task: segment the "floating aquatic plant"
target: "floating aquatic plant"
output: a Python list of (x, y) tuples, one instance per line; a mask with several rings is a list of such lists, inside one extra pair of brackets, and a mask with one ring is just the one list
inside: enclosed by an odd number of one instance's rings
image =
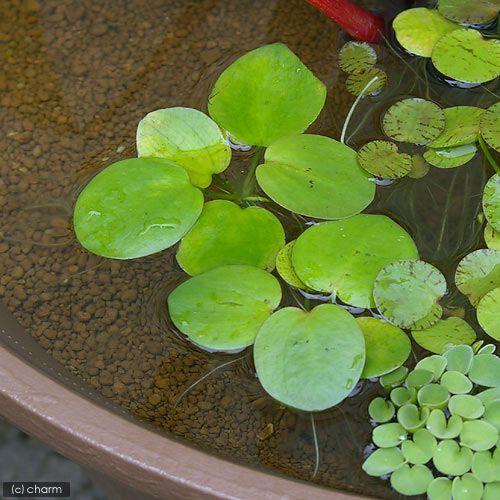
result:
[(377, 61), (377, 54), (374, 48), (369, 44), (365, 42), (350, 41), (343, 45), (339, 52), (339, 67), (345, 72), (350, 74), (357, 73), (362, 73), (374, 66)]
[(495, 173), (488, 181), (484, 189), (482, 205), (485, 216), (492, 228), (497, 231), (500, 231), (500, 173)]
[(469, 0), (439, 0), (437, 7), (439, 12), (448, 19), (464, 25), (485, 25), (495, 21), (498, 15), (500, 4), (497, 0), (476, 0), (472, 2)]
[(480, 131), (483, 138), (487, 144), (498, 152), (500, 152), (500, 103), (497, 102), (485, 111), (482, 115), (480, 122)]
[(276, 258), (276, 269), (284, 281), (291, 286), (295, 288), (306, 290), (308, 288), (297, 275), (293, 267), (292, 260), (292, 253), (295, 240), (293, 240), (285, 245), (279, 252)]
[(476, 146), (473, 144), (464, 145), (446, 148), (428, 148), (423, 155), (424, 159), (430, 164), (438, 168), (454, 168), (465, 164), (472, 160), (476, 154), (477, 150)]
[(480, 325), (488, 335), (498, 341), (500, 341), (500, 287), (497, 287), (484, 295), (480, 300), (477, 306), (477, 318)]
[(346, 80), (346, 87), (349, 92), (355, 96), (364, 95), (377, 95), (387, 83), (387, 75), (381, 68), (372, 67), (362, 72), (350, 73)]
[[(364, 461), (363, 468), (367, 474), (380, 477), (390, 475), (391, 486), (398, 492), (405, 495), (427, 494), (429, 500), (439, 500), (447, 498), (479, 499), (486, 487), (500, 480), (500, 454), (497, 447), (499, 433), (495, 423), (499, 417), (500, 388), (500, 359), (494, 355), (474, 354), (470, 346), (456, 346), (446, 350), (443, 356), (433, 355), (420, 361), (418, 366), (426, 366), (431, 369), (417, 368), (408, 374), (396, 387), (392, 386), (390, 397), (392, 401), (400, 399), (401, 405), (396, 413), (392, 402), (378, 396), (370, 403), (369, 410), (370, 417), (379, 424), (373, 430), (372, 441), (378, 448)], [(489, 367), (496, 376), (486, 382), (497, 381), (495, 388), (472, 395), (482, 383), (474, 373), (474, 365), (484, 356), (496, 358)], [(397, 391), (409, 393), (411, 399), (405, 403)], [(482, 365), (479, 370), (484, 374), (486, 368)], [(489, 410), (490, 420), (484, 418)]]
[(486, 224), (484, 231), (484, 239), (487, 247), (491, 249), (500, 250), (500, 232), (496, 231), (490, 224)]
[(397, 147), (394, 143), (387, 141), (382, 141), (378, 140), (369, 142), (359, 149), (357, 158), (359, 163), (365, 170), (374, 175), (383, 178), (390, 178), (388, 179), (403, 177), (409, 173), (412, 167), (412, 157), (407, 154), (399, 152)]
[(426, 144), (435, 139), (442, 133), (445, 128), (446, 119), (443, 111), (438, 105), (430, 101), (420, 98), (413, 97), (401, 100), (392, 105), (383, 116), (382, 125), (383, 130), (386, 135), (397, 141), (418, 144)]

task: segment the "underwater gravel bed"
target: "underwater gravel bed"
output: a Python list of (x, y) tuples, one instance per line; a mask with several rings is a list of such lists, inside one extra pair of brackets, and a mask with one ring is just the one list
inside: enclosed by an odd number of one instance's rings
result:
[[(337, 138), (352, 97), (345, 91), (336, 60), (341, 38), (335, 27), (302, 1), (200, 1), (113, 2), (112, 6), (91, 2), (7, 3), (0, 48), (6, 60), (5, 77), (0, 76), (2, 130), (0, 204), (4, 218), (0, 235), (0, 295), (19, 321), (51, 355), (104, 396), (113, 400), (133, 415), (207, 449), (235, 459), (309, 480), (315, 467), (315, 450), (309, 415), (287, 409), (267, 396), (255, 378), (251, 355), (216, 372), (191, 390), (173, 410), (177, 398), (189, 385), (227, 360), (226, 356), (198, 351), (173, 332), (165, 306), (165, 297), (184, 277), (175, 261), (174, 249), (132, 262), (108, 261), (81, 250), (71, 230), (71, 213), (76, 194), (94, 173), (113, 161), (135, 155), (134, 136), (137, 123), (149, 110), (180, 105), (204, 108), (207, 93), (223, 67), (241, 53), (268, 42), (285, 41), (330, 89), (327, 105), (310, 131)], [(388, 213), (411, 233), (423, 257), (439, 267), (445, 274), (451, 273), (462, 256), (481, 245), (475, 197), (480, 196), (485, 177), (479, 160), (451, 172), (436, 170), (419, 184), (409, 179), (380, 190), (370, 211)], [(387, 498), (397, 497), (387, 484), (365, 475), (360, 468), (372, 429), (366, 417), (368, 402), (382, 390), (376, 383), (364, 382), (356, 389), (357, 396), (315, 417), (320, 450), (319, 470), (314, 480), (320, 484)], [(386, 49), (381, 49), (390, 81), (401, 81), (389, 90), (395, 99), (403, 94), (424, 95), (426, 86), (410, 77)], [(351, 139), (360, 145), (373, 134), (382, 108), (376, 99), (357, 108), (352, 127), (366, 118), (364, 133)], [(485, 107), (492, 101), (486, 93), (442, 90), (430, 97), (454, 105), (467, 100)], [(460, 308), (470, 321), (472, 313), (464, 298), (452, 293), (448, 298), (450, 315)], [(250, 163), (250, 153), (233, 153), (233, 166), (227, 175), (235, 176)], [(297, 229), (285, 225), (290, 237)], [(447, 221), (439, 226), (444, 211)]]

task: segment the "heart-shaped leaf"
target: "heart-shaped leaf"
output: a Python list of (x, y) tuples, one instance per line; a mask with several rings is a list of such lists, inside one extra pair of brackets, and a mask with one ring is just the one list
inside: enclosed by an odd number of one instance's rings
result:
[(420, 408), (413, 404), (406, 404), (400, 408), (397, 413), (397, 419), (400, 424), (408, 431), (413, 433), (425, 425), (431, 411), (427, 407)]
[(446, 371), (443, 375), (440, 381), (441, 385), (447, 389), (451, 394), (467, 394), (472, 390), (473, 386), (472, 382), (462, 373), (458, 371)]
[(278, 401), (298, 409), (310, 411), (319, 411), (334, 406), (347, 397), (359, 380), (365, 361), (365, 348), (363, 335), (353, 316), (340, 307), (332, 304), (323, 304), (308, 312), (292, 307), (281, 309), (270, 317), (262, 326), (257, 336), (254, 347), (254, 362), (259, 380), (265, 390)]
[(388, 401), (381, 397), (377, 397), (371, 401), (368, 408), (368, 412), (371, 418), (375, 422), (380, 423), (384, 423), (389, 421), (393, 418), (395, 414), (395, 410), (394, 406), (391, 401)]
[(464, 422), (460, 435), (460, 445), (468, 447), (475, 451), (485, 451), (491, 449), (496, 445), (499, 436), (496, 427), (486, 421), (480, 420), (473, 420)]
[(418, 144), (426, 144), (435, 139), (441, 134), (445, 127), (445, 118), (443, 110), (436, 104), (421, 98), (412, 97), (397, 102), (390, 107), (386, 112), (382, 121), (382, 127), (386, 135), (397, 141)]
[(231, 138), (240, 143), (251, 145), (268, 146), (280, 138), (303, 132), (316, 118), (323, 107), (326, 97), (326, 88), (287, 46), (280, 43), (276, 43), (258, 48), (245, 54), (225, 69), (216, 82), (209, 98), (208, 108), (210, 115), (220, 126), (231, 134)]
[(391, 372), (380, 377), (379, 382), (386, 390), (390, 390), (395, 387), (401, 384), (405, 379), (408, 373), (408, 368), (402, 366)]
[(266, 151), (264, 164), (258, 166), (256, 172), (257, 181), (265, 193), (277, 203), (290, 211), (312, 217), (323, 219), (340, 219), (357, 214), (369, 205), (373, 199), (376, 186), (358, 164), (355, 151), (343, 144), (330, 138), (317, 135), (304, 134), (297, 136), (290, 136), (273, 143)]
[(430, 500), (452, 500), (452, 482), (450, 479), (443, 477), (436, 477), (429, 485), (427, 491), (427, 495)]
[(474, 453), (472, 464), (472, 472), (478, 479), (484, 483), (489, 483), (500, 480), (500, 448), (496, 447), (495, 450), (489, 451), (481, 451)]
[(456, 441), (447, 439), (439, 442), (433, 457), (433, 463), (438, 471), (445, 475), (458, 476), (463, 475), (471, 469), (473, 453), (469, 448), (460, 446)]
[(192, 186), (187, 173), (182, 167), (163, 159), (156, 158), (125, 159), (110, 165), (99, 173), (90, 181), (79, 195), (75, 205), (73, 221), (76, 236), (83, 247), (95, 254), (105, 257), (119, 259), (128, 259), (141, 257), (161, 251), (175, 244), (191, 227), (200, 215), (203, 204), (203, 196), (200, 190)]
[(433, 475), (429, 468), (423, 465), (418, 465), (410, 466), (406, 464), (395, 471), (390, 477), (391, 486), (398, 492), (404, 495), (419, 495), (425, 493), (429, 485), (433, 479)]
[(445, 357), (441, 355), (431, 355), (422, 359), (415, 365), (415, 369), (421, 369), (426, 370), (432, 372), (434, 376), (434, 380), (439, 380), (445, 369), (447, 365), (447, 361)]
[(403, 465), (405, 460), (399, 448), (396, 447), (392, 448), (383, 448), (375, 450), (365, 461), (362, 466), (363, 469), (368, 475), (380, 477), (393, 472)]
[(204, 188), (210, 185), (212, 178), (212, 174), (219, 173), (225, 170), (229, 164), (231, 157), (231, 150), (216, 123), (203, 113), (195, 109), (178, 107), (155, 110), (145, 116), (139, 123), (137, 130), (137, 149), (139, 157), (155, 157), (167, 159), (185, 168), (193, 185)]
[(233, 202), (222, 200), (215, 200), (206, 203), (200, 217), (194, 226), (181, 241), (176, 257), (178, 262), (185, 272), (193, 276), (221, 266), (237, 264), (257, 267), (270, 271), (274, 269), (277, 253), (285, 245), (285, 237), (283, 228), (280, 222), (271, 212), (259, 207), (241, 208)]
[(461, 417), (457, 415), (451, 415), (447, 421), (447, 419), (443, 411), (439, 409), (434, 409), (430, 414), (426, 423), (426, 427), (437, 439), (452, 439), (457, 437), (460, 433), (462, 429), (463, 422)]
[(292, 260), (292, 253), (295, 240), (293, 240), (285, 245), (278, 253), (276, 260), (276, 268), (279, 274), (287, 284), (295, 288), (306, 290), (308, 288), (297, 275), (293, 267)]
[(466, 394), (460, 394), (458, 395), (454, 395), (450, 398), (448, 407), (452, 415), (457, 415), (465, 419), (477, 419), (483, 415), (485, 409), (481, 400), (475, 396)]
[(496, 481), (498, 482), (488, 483), (484, 486), (484, 490), (482, 498), (482, 500), (497, 500), (500, 496), (500, 481)]
[(416, 258), (417, 250), (411, 237), (398, 225), (386, 216), (361, 214), (345, 220), (318, 224), (309, 228), (297, 239), (292, 252), (293, 267), (300, 279), (312, 289), (328, 293), (335, 293), (343, 302), (358, 307), (373, 307), (373, 287), (375, 279), (381, 268), (393, 260), (405, 258)]
[(500, 41), (493, 39), (487, 40), (483, 38), (480, 32), (472, 29), (458, 29), (450, 32), (441, 37), (435, 44), (432, 50), (432, 62), (437, 70), (448, 77), (461, 82), (472, 83), (484, 83), (497, 77), (500, 72)]
[(429, 384), (434, 380), (434, 376), (433, 372), (423, 369), (415, 369), (409, 373), (406, 379), (405, 384), (408, 388), (413, 388), (418, 389), (422, 387), (427, 384)]
[(500, 103), (498, 102), (487, 109), (481, 117), (480, 126), (480, 131), (483, 138), (487, 144), (498, 152), (500, 152)]
[(483, 196), (483, 202), (482, 200), (484, 214), (489, 223), (496, 231), (500, 231), (500, 173), (497, 173), (490, 178), (485, 186)]
[(463, 344), (471, 344), (476, 338), (475, 332), (469, 324), (460, 318), (456, 317), (450, 317), (444, 320), (440, 320), (430, 327), (422, 330), (416, 331), (412, 330), (412, 335), (416, 343), (431, 352), (442, 354), (453, 345), (457, 346)]
[(468, 374), (471, 381), (476, 384), (486, 387), (496, 387), (500, 386), (500, 358), (493, 354), (479, 354), (474, 357), (471, 368)]
[(397, 387), (391, 390), (390, 397), (392, 402), (398, 407), (404, 406), (405, 404), (412, 403), (416, 403), (417, 399), (417, 392), (415, 388)]
[(370, 317), (361, 317), (356, 319), (364, 335), (366, 348), (366, 360), (362, 375), (362, 378), (369, 378), (381, 376), (392, 371), (403, 364), (407, 359), (410, 353), (411, 349), (410, 341), (407, 335), (400, 329), (388, 323), (376, 318)]
[(474, 355), (472, 348), (468, 345), (457, 345), (450, 348), (446, 349), (443, 355), (447, 360), (447, 371), (457, 371), (463, 374), (467, 374), (471, 367)]
[(476, 478), (473, 474), (467, 473), (461, 477), (457, 477), (453, 479), (452, 488), (452, 494), (453, 500), (481, 500), (483, 492), (483, 485), (480, 480)]
[[(446, 280), (440, 271), (428, 263), (417, 260), (398, 260), (390, 263), (381, 269), (375, 280), (373, 295), (376, 305), (381, 314), (390, 322), (397, 326), (404, 328), (410, 328), (417, 322), (428, 317), (437, 301), (443, 296), (447, 289)], [(436, 317), (433, 322), (437, 321), (440, 317)]]
[(446, 387), (442, 385), (438, 384), (427, 384), (419, 389), (417, 398), (418, 402), (421, 406), (425, 406), (432, 409), (439, 408), (444, 408), (449, 400), (450, 394)]
[[(372, 436), (372, 440), (375, 445), (381, 448), (391, 448), (397, 446), (407, 439), (407, 431), (398, 423), (387, 423), (382, 425), (377, 426), (373, 431)], [(403, 452), (404, 455), (404, 449)]]
[(360, 148), (357, 158), (359, 163), (364, 170), (378, 177), (392, 179), (403, 177), (410, 172), (412, 165), (412, 157), (407, 154), (399, 152), (397, 147), (393, 142), (376, 140), (367, 143)]
[(426, 429), (418, 429), (413, 435), (411, 440), (405, 440), (402, 444), (401, 449), (406, 461), (412, 464), (425, 464), (431, 460), (437, 446), (437, 442), (434, 436)]
[(432, 53), (432, 48), (439, 38), (450, 31), (454, 30), (458, 28), (456, 24), (446, 19), (435, 10), (421, 7), (404, 10), (396, 16), (393, 22), (393, 28), (395, 32), (397, 40), (404, 49), (413, 54), (425, 57), (430, 57)]
[(168, 296), (168, 306), (171, 318), (176, 327), (198, 345), (214, 350), (231, 350), (240, 349), (252, 344), (261, 326), (281, 301), (281, 288), (276, 278), (261, 269), (240, 265), (220, 267), (194, 277), (182, 283)]

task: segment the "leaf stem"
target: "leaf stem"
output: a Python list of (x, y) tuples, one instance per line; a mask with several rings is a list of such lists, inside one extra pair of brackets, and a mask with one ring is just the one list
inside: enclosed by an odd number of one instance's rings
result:
[(479, 135), (478, 141), (484, 155), (488, 161), (495, 171), (495, 172), (499, 173), (500, 171), (500, 166), (498, 165), (493, 157), (490, 152), (489, 149), (481, 135)]
[(254, 155), (249, 169), (243, 183), (241, 191), (241, 198), (244, 199), (250, 197), (255, 187), (255, 171), (260, 162), (262, 154), (264, 148), (260, 145), (256, 150)]
[(379, 76), (374, 76), (365, 86), (355, 100), (350, 109), (346, 117), (342, 130), (340, 138), (340, 142), (345, 143), (345, 137), (350, 120), (354, 111), (360, 100), (364, 97), (365, 93), (375, 81), (379, 79)]

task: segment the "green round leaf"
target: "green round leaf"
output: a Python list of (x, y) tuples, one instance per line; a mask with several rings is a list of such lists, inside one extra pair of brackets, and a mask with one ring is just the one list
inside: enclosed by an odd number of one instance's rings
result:
[(499, 497), (500, 499), (500, 481), (498, 481), (491, 483), (487, 483), (484, 487), (484, 491), (483, 495), (482, 500), (498, 500)]
[(436, 104), (421, 98), (412, 97), (398, 101), (387, 110), (383, 118), (382, 127), (386, 135), (397, 141), (418, 144), (426, 144), (438, 137), (445, 128), (445, 116), (443, 110)]
[(285, 245), (278, 253), (276, 259), (276, 268), (279, 274), (287, 284), (295, 288), (305, 290), (309, 288), (304, 284), (297, 275), (293, 267), (292, 262), (292, 253), (295, 240), (293, 240)]
[(422, 406), (426, 406), (432, 409), (439, 408), (443, 408), (446, 406), (450, 396), (450, 394), (446, 387), (442, 385), (438, 384), (427, 384), (422, 387), (418, 392), (418, 403)]
[(379, 477), (393, 472), (404, 464), (404, 458), (399, 448), (396, 447), (392, 448), (382, 448), (375, 451), (366, 459), (362, 466), (363, 470), (369, 475)]
[(427, 420), (430, 414), (429, 408), (425, 407), (420, 408), (413, 404), (409, 403), (404, 405), (398, 409), (397, 414), (397, 419), (400, 424), (408, 431), (412, 433), (425, 426)]
[(433, 372), (423, 369), (413, 369), (408, 375), (406, 379), (405, 383), (406, 387), (418, 389), (432, 382), (434, 378)]
[(479, 133), (480, 123), (484, 110), (480, 108), (472, 106), (455, 106), (443, 110), (445, 118), (445, 127), (442, 133), (435, 139), (428, 144), (429, 147), (438, 149), (470, 144), (476, 142)]
[(364, 95), (377, 95), (385, 85), (387, 81), (387, 75), (383, 70), (373, 67), (362, 72), (350, 73), (346, 80), (346, 87), (349, 92), (355, 96)]
[(365, 348), (363, 335), (354, 318), (346, 311), (340, 307), (332, 304), (323, 304), (308, 312), (292, 307), (282, 309), (272, 315), (264, 324), (257, 335), (254, 348), (254, 358), (257, 374), (264, 389), (275, 399), (294, 408), (310, 411), (319, 411), (334, 406), (346, 398), (359, 380), (365, 360)]
[(480, 123), (480, 131), (483, 138), (487, 144), (498, 152), (500, 152), (500, 102), (497, 102), (487, 109), (483, 114)]
[(500, 173), (497, 173), (490, 178), (485, 186), (483, 196), (483, 210), (486, 218), (490, 224), (496, 231), (500, 231)]
[(391, 448), (400, 444), (407, 438), (407, 433), (405, 429), (398, 423), (387, 423), (382, 425), (377, 426), (373, 431), (372, 436), (373, 443), (377, 446), (381, 448)]
[(477, 350), (477, 354), (491, 354), (495, 353), (496, 349), (496, 346), (493, 344), (487, 344)]
[(438, 168), (454, 168), (465, 164), (472, 160), (478, 151), (474, 144), (467, 144), (469, 145), (457, 146), (449, 148), (436, 149), (430, 148), (425, 151), (423, 156), (428, 163)]
[(460, 477), (454, 477), (452, 484), (452, 494), (453, 500), (481, 500), (483, 492), (483, 485), (480, 480), (476, 478), (473, 474), (467, 473)]
[(432, 372), (434, 376), (434, 380), (439, 380), (445, 369), (447, 365), (447, 361), (445, 357), (441, 355), (431, 355), (422, 359), (416, 364), (415, 369), (421, 369), (426, 370)]
[(361, 378), (369, 378), (381, 376), (392, 371), (403, 364), (407, 359), (410, 353), (411, 349), (410, 341), (408, 337), (403, 331), (396, 327), (379, 319), (371, 317), (361, 317), (356, 320), (363, 333), (366, 347), (366, 360)]
[(483, 419), (492, 425), (500, 432), (500, 399), (491, 402), (485, 406), (485, 412), (483, 416)]
[(475, 0), (472, 2), (469, 0), (439, 0), (438, 5), (438, 10), (442, 15), (448, 19), (462, 24), (471, 25), (478, 25), (490, 23), (495, 20), (498, 14), (499, 4), (498, 0)]
[(460, 446), (456, 441), (450, 440), (442, 440), (438, 445), (435, 451), (433, 459), (434, 465), (439, 472), (446, 475), (459, 476), (464, 474), (470, 470), (472, 463), (473, 452), (469, 448)]
[(265, 163), (257, 167), (256, 176), (259, 184), (265, 193), (277, 203), (288, 210), (304, 215), (324, 219), (340, 219), (354, 215), (360, 212), (370, 204), (375, 195), (375, 185), (357, 163), (355, 151), (343, 144), (327, 137), (306, 134), (282, 139), (272, 144), (265, 152)]
[(408, 368), (402, 366), (391, 372), (380, 377), (379, 381), (382, 386), (387, 390), (389, 390), (401, 384), (405, 379), (408, 373)]
[(463, 374), (467, 374), (470, 369), (472, 365), (474, 353), (472, 349), (469, 345), (456, 345), (445, 349), (444, 356), (447, 360), (447, 371), (457, 371)]
[(444, 413), (441, 409), (433, 409), (430, 414), (426, 423), (426, 427), (437, 439), (452, 439), (457, 437), (461, 432), (463, 424), (462, 418), (457, 415), (451, 415), (447, 421), (446, 417)]
[(391, 420), (395, 414), (395, 410), (394, 406), (391, 401), (388, 401), (381, 397), (377, 397), (370, 402), (368, 409), (368, 413), (372, 420), (378, 423), (383, 423), (387, 422)]
[(485, 451), (490, 449), (496, 445), (498, 438), (498, 430), (491, 424), (482, 420), (472, 420), (464, 422), (460, 436), (460, 442), (462, 446), (466, 446), (475, 451)]
[(481, 298), (490, 291), (500, 286), (500, 251), (489, 249), (481, 249), (473, 252), (464, 257), (459, 264), (455, 276), (455, 282), (458, 289), (467, 296), (472, 304), (476, 306)]
[(473, 386), (472, 382), (462, 373), (458, 371), (447, 371), (442, 377), (440, 383), (452, 394), (467, 394), (472, 390)]
[(423, 157), (417, 154), (413, 154), (411, 158), (412, 158), (412, 163), (410, 171), (407, 175), (411, 178), (415, 179), (419, 179), (424, 177), (429, 172), (430, 166), (423, 158)]
[(500, 358), (493, 354), (479, 354), (474, 357), (471, 368), (468, 374), (469, 377), (473, 383), (486, 387), (496, 387), (500, 386)]
[(500, 448), (496, 448), (495, 450), (489, 451), (481, 451), (474, 453), (472, 464), (472, 472), (478, 479), (484, 483), (489, 483), (497, 481), (500, 481)]
[(377, 62), (377, 56), (376, 52), (372, 46), (365, 42), (350, 41), (343, 45), (339, 52), (339, 63), (340, 67), (344, 72), (351, 73), (361, 73), (372, 67)]
[(210, 185), (213, 174), (223, 172), (229, 164), (231, 157), (231, 150), (216, 123), (203, 113), (195, 109), (179, 107), (155, 110), (147, 115), (139, 122), (137, 130), (137, 149), (139, 157), (155, 157), (167, 159), (185, 168), (193, 185), (204, 188)]
[(437, 442), (434, 436), (426, 429), (420, 429), (414, 433), (411, 440), (405, 440), (402, 444), (401, 449), (406, 461), (412, 464), (419, 464), (423, 465), (431, 460), (437, 446)]
[(449, 21), (442, 16), (435, 10), (420, 7), (411, 9), (404, 10), (393, 20), (393, 27), (397, 39), (401, 46), (409, 52), (413, 54), (425, 57), (430, 57), (432, 52), (433, 47), (439, 38), (450, 31), (457, 29), (457, 25)]
[(450, 398), (448, 407), (452, 415), (457, 415), (464, 419), (475, 419), (480, 418), (483, 414), (485, 409), (481, 400), (475, 396), (464, 394), (457, 395), (454, 395)]
[(362, 168), (368, 172), (378, 177), (391, 179), (403, 177), (409, 173), (412, 167), (412, 158), (410, 155), (398, 152), (398, 148), (395, 144), (388, 141), (375, 140), (365, 144), (358, 152), (357, 159)]
[(412, 329), (412, 335), (416, 343), (425, 349), (434, 353), (443, 354), (451, 345), (470, 344), (475, 340), (476, 335), (472, 327), (459, 317), (450, 317), (446, 319), (437, 321), (438, 322), (426, 329), (416, 331)]
[(240, 143), (251, 145), (268, 146), (280, 138), (301, 133), (315, 120), (323, 107), (326, 97), (326, 88), (285, 44), (276, 43), (258, 48), (245, 54), (225, 69), (216, 82), (209, 98), (208, 108), (210, 115), (221, 127), (229, 132), (232, 139)]
[(200, 217), (194, 226), (181, 241), (176, 257), (179, 264), (185, 272), (191, 275), (196, 275), (224, 265), (239, 264), (257, 267), (270, 271), (274, 269), (277, 253), (285, 245), (285, 237), (283, 228), (279, 220), (270, 212), (262, 208), (254, 206), (246, 208), (242, 208), (232, 202), (223, 200), (216, 200), (206, 203)]
[(500, 232), (495, 230), (490, 224), (486, 224), (484, 232), (484, 237), (487, 247), (491, 249), (500, 250)]
[(495, 387), (490, 389), (487, 389), (475, 395), (481, 400), (485, 406), (486, 408), (491, 403), (497, 400), (500, 400), (500, 386)]
[(168, 297), (168, 306), (171, 318), (176, 327), (193, 341), (203, 347), (215, 350), (231, 350), (240, 349), (252, 344), (261, 326), (281, 301), (281, 288), (276, 278), (261, 269), (240, 265), (220, 267), (194, 277), (180, 284)]
[(427, 495), (430, 500), (452, 500), (452, 482), (450, 479), (443, 477), (436, 477), (429, 485), (427, 491)]
[(342, 221), (327, 222), (310, 227), (297, 239), (292, 252), (293, 267), (300, 279), (312, 289), (328, 293), (335, 293), (343, 302), (358, 307), (373, 307), (373, 288), (375, 279), (382, 267), (396, 259), (418, 258), (417, 250), (411, 237), (398, 225), (386, 216), (361, 214)]
[(483, 38), (480, 32), (472, 29), (460, 29), (450, 32), (441, 37), (435, 44), (432, 50), (432, 62), (436, 69), (443, 74), (458, 81), (469, 83), (484, 83), (497, 77), (500, 72), (500, 41), (493, 39), (487, 40)]
[[(390, 263), (381, 269), (375, 281), (373, 292), (375, 303), (380, 313), (390, 322), (397, 326), (404, 328), (411, 328), (416, 322), (428, 317), (437, 301), (446, 293), (446, 280), (440, 271), (428, 263), (417, 260), (398, 260)], [(440, 316), (436, 316), (433, 322), (438, 320)]]
[(424, 465), (418, 465), (410, 466), (406, 464), (394, 471), (390, 478), (391, 486), (398, 492), (404, 495), (419, 495), (425, 493), (429, 485), (433, 479), (433, 475), (429, 468)]
[(410, 403), (416, 403), (417, 397), (417, 392), (415, 388), (400, 387), (396, 387), (390, 392), (390, 397), (395, 406), (400, 407)]
[(146, 256), (163, 250), (175, 244), (191, 227), (200, 215), (203, 204), (203, 196), (201, 191), (191, 185), (188, 175), (183, 168), (163, 159), (142, 158), (123, 160), (110, 165), (95, 176), (87, 185), (79, 195), (75, 205), (73, 221), (75, 233), (80, 243), (90, 252), (105, 257), (119, 259), (128, 259)]
[(488, 335), (498, 341), (500, 341), (500, 287), (497, 287), (486, 294), (479, 302), (477, 309), (477, 318), (480, 325)]

